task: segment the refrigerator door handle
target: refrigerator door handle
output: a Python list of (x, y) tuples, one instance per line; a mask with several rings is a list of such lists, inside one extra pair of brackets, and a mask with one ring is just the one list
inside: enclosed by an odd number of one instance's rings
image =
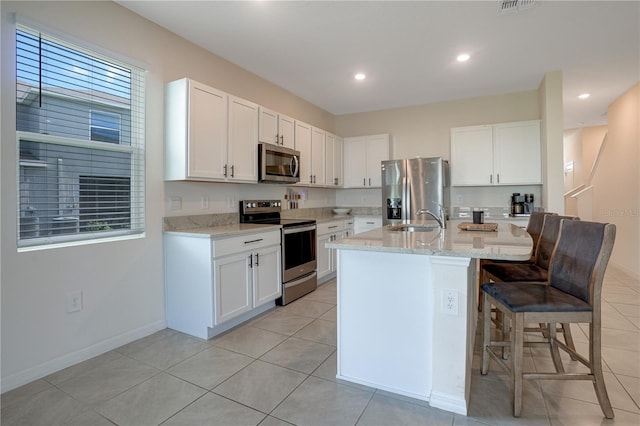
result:
[(403, 180), (402, 185), (402, 201), (404, 205), (401, 205), (402, 209), (402, 213), (401, 216), (403, 221), (409, 221), (411, 218), (411, 211), (410, 192), (409, 187), (410, 189), (410, 183), (409, 179), (407, 175), (405, 175), (402, 180)]

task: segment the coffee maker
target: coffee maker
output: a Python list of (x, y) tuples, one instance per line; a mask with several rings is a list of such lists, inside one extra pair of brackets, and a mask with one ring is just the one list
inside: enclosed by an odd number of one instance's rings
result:
[(534, 208), (534, 194), (527, 194), (513, 193), (510, 199), (511, 212), (511, 216), (529, 215), (533, 212)]

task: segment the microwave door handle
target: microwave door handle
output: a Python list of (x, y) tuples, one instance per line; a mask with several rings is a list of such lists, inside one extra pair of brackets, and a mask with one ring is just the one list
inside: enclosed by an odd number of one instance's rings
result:
[[(290, 166), (291, 174), (292, 177), (296, 177), (298, 175), (298, 171), (299, 165), (297, 156), (293, 155), (291, 158), (289, 166)], [(295, 163), (295, 165), (292, 164)]]

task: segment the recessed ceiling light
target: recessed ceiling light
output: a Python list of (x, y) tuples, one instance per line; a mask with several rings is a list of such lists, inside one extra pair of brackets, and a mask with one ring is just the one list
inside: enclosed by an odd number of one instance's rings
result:
[(363, 73), (359, 73), (355, 74), (354, 78), (357, 80), (364, 80), (366, 77), (367, 76)]
[(457, 61), (460, 62), (465, 62), (470, 59), (470, 55), (466, 53), (463, 53), (457, 56)]
[(578, 96), (579, 99), (586, 99), (590, 97), (590, 94), (588, 93), (583, 93)]

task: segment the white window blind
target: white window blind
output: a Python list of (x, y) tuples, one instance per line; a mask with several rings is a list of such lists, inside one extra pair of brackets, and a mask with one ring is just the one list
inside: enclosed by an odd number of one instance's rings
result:
[(25, 27), (18, 27), (16, 34), (16, 53), (17, 79), (16, 84), (17, 138), (19, 146), (18, 207), (18, 247), (28, 247), (107, 238), (143, 233), (145, 225), (144, 182), (145, 173), (144, 154), (144, 71), (121, 62), (70, 44)]

